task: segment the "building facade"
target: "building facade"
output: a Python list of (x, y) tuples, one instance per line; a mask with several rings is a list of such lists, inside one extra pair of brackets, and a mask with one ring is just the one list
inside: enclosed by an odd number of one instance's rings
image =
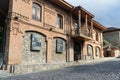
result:
[(104, 54), (103, 52), (104, 56), (105, 57), (115, 57), (119, 58), (120, 56), (120, 52), (119, 48), (116, 47), (111, 45), (107, 45), (109, 46), (104, 46), (103, 50)]
[(12, 0), (8, 0), (9, 6), (8, 4), (9, 9), (7, 11), (6, 9), (7, 16), (8, 17), (2, 21), (6, 20), (6, 25), (5, 32), (5, 39), (3, 40), (6, 40), (3, 53), (4, 59), (5, 64), (10, 65), (25, 65), (36, 64), (57, 63), (63, 63), (81, 60), (89, 60), (103, 57), (102, 36), (102, 31), (106, 28), (94, 20), (94, 15), (90, 13), (82, 7), (80, 6), (75, 7), (63, 0)]
[(120, 29), (119, 28), (111, 27), (109, 28), (107, 28), (107, 29), (103, 31), (103, 35), (104, 39), (108, 41), (111, 45), (104, 46), (104, 56), (107, 57), (119, 57), (120, 55), (120, 43), (119, 45), (120, 41)]
[(103, 37), (114, 46), (118, 48), (120, 48), (120, 43), (119, 45), (120, 41), (120, 29), (119, 28), (111, 27), (112, 28), (107, 28), (107, 29), (103, 31)]

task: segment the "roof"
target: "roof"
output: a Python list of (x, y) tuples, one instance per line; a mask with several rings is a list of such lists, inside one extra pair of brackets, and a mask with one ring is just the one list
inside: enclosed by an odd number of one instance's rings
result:
[(107, 49), (109, 48), (110, 49), (120, 49), (116, 46), (111, 45), (113, 44), (109, 44), (107, 45), (102, 48)]
[(64, 0), (50, 0), (50, 1), (59, 6), (71, 12), (74, 8), (74, 12), (76, 9), (78, 13), (78, 10), (80, 10), (92, 17), (94, 17), (94, 15), (86, 10), (86, 9), (81, 6), (76, 6), (76, 7), (70, 4)]
[(66, 9), (67, 11), (71, 11), (72, 10), (74, 6), (73, 6), (64, 0), (50, 0), (50, 1), (59, 6), (62, 8)]
[[(78, 11), (81, 10), (82, 16), (84, 17), (87, 14), (89, 19), (90, 18), (90, 19), (93, 18), (95, 16), (82, 7), (82, 6), (77, 6), (77, 7), (75, 7), (64, 0), (49, 0), (51, 2), (62, 8), (62, 9), (65, 9), (67, 11), (71, 12), (71, 11), (74, 11), (72, 13), (75, 16), (78, 16)], [(4, 12), (6, 12), (7, 13), (8, 10), (7, 9), (8, 9), (9, 0), (8, 1), (7, 0), (2, 0), (2, 1), (0, 1), (0, 3), (1, 5), (0, 6), (3, 6), (2, 9), (5, 10)], [(94, 20), (94, 25), (95, 25), (95, 27), (99, 28), (99, 29), (102, 29), (102, 30), (107, 29), (103, 25), (100, 24)], [(2, 3), (4, 3), (4, 7)], [(1, 17), (4, 15), (1, 15)], [(7, 8), (6, 5), (7, 5)], [(3, 2), (3, 1), (5, 1)], [(7, 1), (7, 2), (6, 2)], [(0, 7), (1, 8), (1, 7)], [(2, 14), (3, 14), (3, 13)]]
[(120, 31), (120, 28), (114, 27), (110, 27), (106, 29), (102, 32), (104, 33), (117, 31)]
[[(77, 6), (75, 7), (70, 4), (64, 0), (49, 0), (51, 1), (55, 4), (65, 9), (70, 12), (72, 11), (73, 16), (78, 16), (78, 11), (81, 10), (82, 16), (80, 17), (85, 17), (86, 13), (87, 14), (89, 19), (94, 18), (94, 15), (86, 10), (86, 9), (81, 6)], [(94, 19), (93, 24), (94, 26), (95, 24), (95, 27), (99, 28), (101, 30), (105, 30), (106, 28), (102, 25), (96, 21)]]
[(94, 15), (81, 6), (79, 6), (75, 7), (80, 9), (89, 15), (89, 16), (94, 17)]
[(107, 28), (96, 21), (94, 19), (93, 21), (93, 25), (97, 28), (103, 30), (105, 30)]

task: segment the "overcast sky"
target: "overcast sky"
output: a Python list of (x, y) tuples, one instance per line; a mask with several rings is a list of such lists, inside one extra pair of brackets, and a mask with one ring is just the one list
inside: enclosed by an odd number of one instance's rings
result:
[(83, 7), (87, 10), (94, 15), (95, 15), (95, 18), (94, 19), (98, 22), (107, 27), (119, 27), (120, 29), (120, 0), (66, 0), (66, 1), (75, 6), (78, 6), (79, 5)]

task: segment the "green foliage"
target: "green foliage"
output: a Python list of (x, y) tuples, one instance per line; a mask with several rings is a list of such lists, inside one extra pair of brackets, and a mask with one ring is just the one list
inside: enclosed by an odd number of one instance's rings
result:
[(107, 40), (103, 38), (103, 46), (105, 46), (109, 44), (110, 44)]

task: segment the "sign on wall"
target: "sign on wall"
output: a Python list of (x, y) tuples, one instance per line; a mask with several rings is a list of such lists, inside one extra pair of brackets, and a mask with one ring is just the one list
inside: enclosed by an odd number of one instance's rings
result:
[(34, 51), (40, 51), (41, 46), (41, 42), (39, 34), (33, 33), (31, 35), (31, 50)]
[(58, 53), (62, 53), (63, 51), (63, 40), (59, 39), (57, 39), (56, 42), (56, 52)]

